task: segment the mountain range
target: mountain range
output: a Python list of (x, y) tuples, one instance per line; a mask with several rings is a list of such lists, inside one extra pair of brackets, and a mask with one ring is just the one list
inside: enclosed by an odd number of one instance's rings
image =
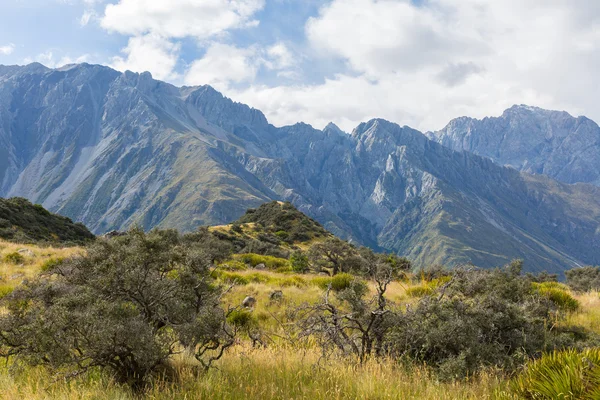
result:
[(408, 256), (416, 265), (473, 263), (483, 267), (499, 266), (514, 258), (523, 258), (527, 269), (560, 272), (576, 265), (600, 264), (600, 134), (597, 125), (589, 119), (525, 106), (514, 106), (498, 118), (453, 120), (443, 131), (424, 133), (377, 118), (361, 124), (348, 135), (331, 123), (321, 131), (303, 123), (282, 127), (272, 126), (260, 111), (228, 99), (209, 86), (178, 87), (153, 79), (149, 73), (118, 72), (104, 66), (81, 64), (51, 70), (37, 63), (24, 66), (0, 66), (0, 197), (21, 196), (85, 224), (96, 233), (138, 225), (146, 229), (171, 226), (187, 232), (201, 225), (229, 223), (242, 215), (245, 210), (271, 200), (287, 200), (336, 235), (367, 246)]

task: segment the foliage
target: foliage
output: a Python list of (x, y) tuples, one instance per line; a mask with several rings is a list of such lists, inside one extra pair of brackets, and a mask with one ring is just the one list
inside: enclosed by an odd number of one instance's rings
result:
[(0, 198), (0, 238), (10, 241), (24, 243), (52, 243), (75, 244), (84, 244), (94, 239), (94, 235), (82, 224), (74, 223), (69, 218), (50, 213), (39, 205), (35, 205), (23, 198), (16, 198), (4, 199)]
[(41, 265), (40, 269), (43, 273), (44, 272), (48, 271), (56, 267), (61, 264), (64, 260), (63, 258), (49, 258)]
[(567, 290), (563, 285), (556, 282), (546, 282), (542, 283), (534, 283), (532, 284), (537, 293), (553, 302), (558, 308), (564, 311), (571, 312), (575, 311), (580, 307), (579, 303)]
[(308, 257), (303, 253), (299, 251), (295, 251), (297, 252), (292, 253), (289, 260), (292, 271), (298, 273), (304, 273), (308, 272), (310, 267)]
[[(572, 345), (574, 341), (585, 338), (562, 333), (560, 329), (552, 329), (551, 320), (563, 306), (558, 306), (546, 296), (541, 296), (533, 289), (530, 280), (521, 274), (522, 262), (515, 261), (504, 268), (489, 270), (458, 270), (449, 281), (440, 285), (431, 295), (423, 297), (414, 307), (409, 307), (405, 313), (399, 314), (389, 337), (391, 351), (396, 357), (405, 356), (437, 368), (442, 378), (448, 379), (461, 378), (472, 374), (484, 367), (498, 367), (509, 371), (515, 369), (527, 359), (545, 349)], [(549, 286), (546, 290), (562, 290)]]
[(427, 295), (431, 295), (433, 293), (434, 289), (433, 287), (425, 283), (418, 285), (412, 286), (406, 289), (406, 292), (407, 296), (412, 297), (422, 297)]
[(6, 254), (3, 258), (3, 259), (5, 263), (14, 264), (20, 264), (24, 262), (25, 260), (24, 256), (17, 252), (13, 252)]
[(197, 359), (207, 366), (233, 343), (232, 331), (228, 328), (219, 302), (220, 290), (211, 280), (208, 269), (210, 258), (209, 251), (197, 244), (192, 246), (175, 231), (153, 231), (148, 234), (134, 229), (125, 236), (97, 241), (88, 248), (86, 255), (66, 260), (49, 271), (46, 275), (33, 280), (18, 288), (2, 301), (9, 313), (0, 316), (0, 347), (2, 354), (17, 362), (32, 365), (44, 365), (69, 374), (79, 374), (96, 367), (108, 369), (114, 373), (116, 379), (137, 389), (142, 388), (149, 377), (173, 355), (179, 351), (180, 342), (196, 350)]
[(265, 256), (257, 254), (249, 253), (244, 254), (238, 254), (234, 255), (234, 259), (238, 260), (251, 266), (255, 267), (260, 264), (264, 264), (268, 269), (276, 270), (274, 269), (289, 267), (289, 261), (285, 259), (271, 256)]
[(578, 292), (599, 291), (600, 289), (600, 266), (585, 266), (565, 271), (566, 280), (569, 287), (573, 290)]
[(572, 349), (563, 351), (555, 351), (544, 355), (539, 359), (528, 363), (523, 371), (512, 380), (510, 386), (513, 391), (522, 398), (529, 399), (573, 399), (600, 399), (600, 349), (594, 348), (581, 351)]
[(331, 269), (333, 275), (343, 272), (348, 272), (352, 269), (350, 260), (362, 260), (357, 257), (358, 255), (356, 249), (347, 242), (334, 237), (312, 245), (309, 252), (309, 257), (313, 264), (321, 268), (327, 268)]
[(273, 234), (281, 240), (291, 243), (309, 241), (316, 237), (324, 237), (329, 233), (317, 222), (296, 209), (288, 202), (282, 203), (274, 201), (268, 203), (262, 204), (259, 208), (247, 210), (246, 214), (236, 221), (237, 224), (252, 223), (258, 224), (268, 232)]

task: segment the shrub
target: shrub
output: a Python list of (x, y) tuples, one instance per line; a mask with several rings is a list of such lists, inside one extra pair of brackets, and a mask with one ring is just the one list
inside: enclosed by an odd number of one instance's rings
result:
[(242, 309), (236, 309), (231, 311), (227, 317), (227, 321), (232, 325), (238, 328), (248, 328), (256, 323), (254, 316), (250, 310)]
[(235, 271), (246, 270), (247, 268), (246, 264), (236, 260), (229, 260), (218, 266), (220, 267), (220, 268), (231, 271)]
[(287, 231), (281, 230), (276, 232), (275, 231), (275, 235), (280, 239), (284, 241), (288, 239), (290, 235)]
[(582, 351), (573, 350), (557, 351), (543, 355), (540, 359), (530, 362), (520, 374), (511, 380), (510, 386), (513, 392), (522, 398), (529, 399), (600, 399), (600, 349), (595, 348)]
[(65, 268), (53, 271), (52, 277), (42, 276), (27, 282), (2, 300), (2, 304), (8, 312), (0, 314), (0, 353), (11, 356), (12, 362), (46, 366), (56, 370), (79, 374), (96, 367), (110, 370), (118, 381), (129, 385), (135, 389), (142, 389), (150, 376), (174, 354), (179, 352), (181, 343), (196, 350), (195, 357), (208, 368), (220, 351), (232, 345), (234, 341), (219, 300), (221, 291), (209, 274), (210, 257), (199, 247), (187, 245), (176, 231), (153, 231), (147, 234), (140, 230), (132, 230), (127, 235), (114, 239), (97, 241), (87, 249), (86, 255), (64, 261)]
[(3, 258), (4, 262), (7, 263), (11, 264), (15, 264), (15, 265), (23, 263), (25, 260), (24, 256), (17, 252), (13, 252), (6, 254)]
[(46, 272), (51, 270), (62, 263), (65, 260), (62, 258), (49, 258), (44, 262), (40, 268), (42, 272)]
[[(497, 367), (510, 371), (516, 369), (529, 358), (544, 350), (573, 345), (587, 339), (585, 334), (567, 333), (553, 327), (551, 320), (562, 315), (554, 313), (555, 305), (547, 298), (541, 297), (533, 290), (530, 280), (521, 274), (521, 262), (514, 262), (502, 269), (486, 270), (458, 270), (449, 283), (436, 287), (432, 296), (425, 296), (403, 313), (397, 313), (388, 336), (391, 355), (399, 357), (408, 357), (414, 360), (426, 363), (439, 371), (440, 377), (451, 379), (469, 376), (484, 367)], [(546, 290), (561, 290), (550, 287)]]
[(331, 284), (331, 289), (335, 291), (339, 292), (351, 287), (354, 282), (361, 282), (364, 286), (364, 283), (354, 276), (350, 274), (346, 273), (341, 273), (330, 277), (317, 277), (313, 278), (311, 282), (315, 285), (322, 289), (327, 289)]
[(434, 289), (430, 286), (426, 284), (420, 284), (422, 285), (411, 286), (413, 287), (408, 287), (406, 290), (406, 295), (410, 297), (421, 297), (425, 296), (430, 295), (434, 292)]
[(7, 296), (13, 292), (14, 291), (14, 287), (12, 285), (0, 284), (0, 299), (1, 299)]
[(244, 254), (238, 254), (234, 255), (234, 259), (236, 259), (253, 267), (255, 267), (260, 264), (264, 264), (267, 268), (275, 270), (275, 269), (283, 267), (289, 267), (289, 263), (288, 260), (281, 258), (250, 253)]
[(576, 311), (579, 307), (579, 302), (565, 290), (565, 285), (555, 282), (545, 282), (540, 284), (536, 283), (532, 284), (537, 293), (553, 302), (560, 310), (571, 312)]
[(600, 266), (592, 267), (594, 266), (586, 266), (584, 267), (576, 268), (565, 271), (567, 285), (573, 290), (579, 292), (585, 292), (594, 290), (596, 291), (600, 290)]
[(309, 261), (307, 256), (301, 252), (297, 251), (292, 253), (289, 260), (292, 271), (298, 273), (304, 273), (308, 272), (309, 268)]
[(250, 283), (250, 280), (246, 276), (236, 273), (225, 271), (215, 271), (213, 274), (223, 282), (229, 284), (242, 285), (246, 285)]

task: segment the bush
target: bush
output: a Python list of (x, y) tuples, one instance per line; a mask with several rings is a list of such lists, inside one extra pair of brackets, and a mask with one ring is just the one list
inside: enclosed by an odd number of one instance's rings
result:
[(244, 254), (238, 254), (234, 255), (234, 259), (238, 260), (242, 262), (251, 265), (253, 268), (260, 264), (264, 264), (268, 268), (273, 270), (284, 267), (289, 267), (289, 262), (285, 259), (271, 256), (267, 256), (250, 253)]
[(528, 363), (523, 371), (511, 381), (510, 386), (513, 392), (522, 398), (529, 399), (600, 399), (600, 349), (595, 348), (582, 351), (571, 350), (557, 351), (544, 355), (539, 359)]
[[(330, 286), (333, 291), (340, 292), (353, 286), (353, 284), (357, 284), (362, 285), (366, 288), (366, 284), (354, 276), (350, 274), (346, 273), (341, 273), (330, 277), (317, 277), (313, 278), (311, 282), (315, 285), (322, 289), (326, 289)], [(362, 288), (359, 290), (363, 290)]]
[(64, 260), (63, 258), (49, 258), (44, 262), (40, 268), (42, 272), (45, 272), (50, 270), (61, 264)]
[(289, 261), (292, 271), (298, 273), (304, 273), (308, 272), (309, 268), (309, 261), (307, 256), (301, 252), (298, 251), (293, 253), (290, 257)]
[(236, 260), (229, 260), (218, 266), (221, 268), (225, 270), (231, 271), (235, 271), (246, 270), (247, 268), (246, 264)]
[[(512, 372), (528, 359), (547, 349), (559, 348), (574, 345), (588, 339), (586, 333), (577, 333), (575, 329), (565, 332), (553, 327), (551, 321), (562, 316), (554, 312), (557, 305), (547, 297), (541, 297), (532, 287), (530, 280), (521, 274), (521, 262), (514, 262), (502, 269), (486, 270), (458, 270), (448, 284), (438, 285), (432, 296), (425, 296), (403, 313), (397, 313), (388, 336), (391, 355), (399, 357), (408, 357), (414, 360), (426, 363), (438, 370), (441, 378), (454, 379), (468, 376), (485, 367), (497, 367)], [(561, 295), (560, 299), (554, 299), (567, 307), (573, 307)], [(544, 291), (562, 291), (551, 283)]]
[(227, 321), (232, 325), (238, 328), (248, 328), (252, 326), (256, 323), (254, 316), (250, 310), (242, 309), (236, 309), (231, 311), (227, 317)]
[(545, 282), (540, 284), (536, 283), (533, 283), (534, 290), (540, 295), (550, 300), (560, 309), (564, 311), (571, 312), (576, 311), (580, 306), (578, 301), (565, 290), (565, 285), (555, 282)]
[(421, 297), (431, 295), (434, 291), (434, 289), (430, 286), (426, 284), (422, 284), (416, 286), (408, 287), (406, 290), (406, 295), (410, 297)]
[(25, 260), (24, 256), (17, 252), (7, 253), (3, 258), (3, 261), (6, 263), (18, 265), (18, 264), (22, 264)]
[(565, 271), (567, 285), (573, 290), (579, 292), (597, 291), (600, 290), (600, 266), (592, 267), (594, 266), (586, 266)]
[(14, 287), (11, 285), (6, 285), (0, 284), (0, 299), (1, 299), (7, 296), (13, 292), (14, 291)]
[(246, 285), (250, 283), (250, 280), (246, 276), (236, 273), (225, 271), (214, 271), (214, 276), (219, 279), (223, 282), (228, 284), (241, 285)]
[(96, 367), (110, 370), (118, 381), (129, 385), (135, 389), (142, 389), (150, 376), (174, 354), (179, 352), (181, 343), (197, 351), (195, 357), (208, 368), (216, 356), (204, 358), (213, 350), (223, 349), (232, 345), (234, 341), (219, 300), (221, 291), (209, 274), (210, 256), (199, 246), (189, 246), (176, 231), (153, 231), (147, 234), (140, 230), (133, 230), (124, 236), (113, 239), (97, 241), (87, 249), (86, 255), (63, 261), (64, 268), (50, 270), (53, 276), (41, 276), (26, 283), (4, 298), (1, 305), (8, 311), (0, 315), (0, 354), (11, 355), (12, 362), (46, 366), (58, 371), (82, 373)]

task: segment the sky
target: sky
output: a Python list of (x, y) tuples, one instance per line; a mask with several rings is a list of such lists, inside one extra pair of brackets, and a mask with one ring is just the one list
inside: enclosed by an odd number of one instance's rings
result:
[(245, 103), (263, 111), (271, 123), (280, 126), (302, 121), (321, 129), (330, 121), (349, 132), (361, 122), (378, 117), (425, 131), (441, 129), (450, 119), (465, 115), (478, 118), (498, 115), (515, 103), (562, 110), (600, 120), (600, 1), (594, 0), (0, 0), (0, 65), (39, 63), (52, 67), (81, 62), (104, 64), (123, 71), (151, 72), (154, 77), (180, 86), (209, 84), (233, 100)]

